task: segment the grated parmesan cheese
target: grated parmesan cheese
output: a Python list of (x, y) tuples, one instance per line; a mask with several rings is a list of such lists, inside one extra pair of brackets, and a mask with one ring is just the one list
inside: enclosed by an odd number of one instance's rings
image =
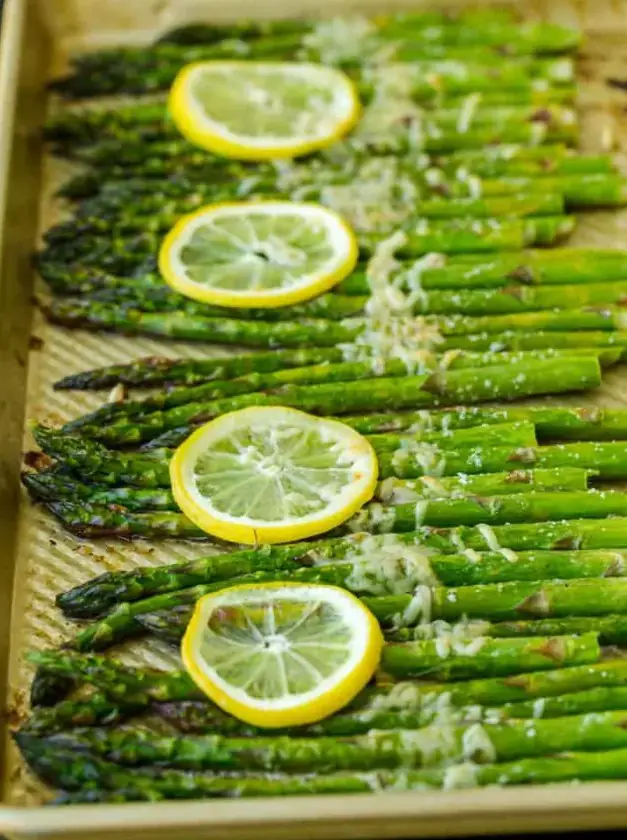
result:
[(501, 546), (492, 527), (486, 524), (482, 523), (476, 526), (478, 531), (484, 539), (490, 551), (501, 554), (503, 557), (511, 562), (516, 562), (517, 558), (516, 553), (512, 550)]
[(387, 535), (383, 540), (372, 537), (364, 539), (358, 551), (345, 557), (342, 562), (351, 564), (353, 568), (346, 582), (347, 587), (353, 592), (369, 592), (375, 595), (396, 594), (404, 594), (414, 591), (418, 585), (438, 585), (438, 580), (431, 566), (430, 557), (435, 551), (426, 547), (406, 545), (393, 535)]
[(442, 786), (444, 790), (452, 790), (476, 787), (477, 783), (477, 766), (471, 762), (464, 762), (464, 763), (445, 768)]
[(390, 278), (397, 271), (399, 264), (393, 255), (407, 242), (404, 231), (398, 231), (378, 244), (365, 272), (370, 286), (370, 296), (365, 308), (364, 328), (352, 344), (341, 346), (346, 361), (372, 360), (374, 371), (383, 371), (386, 361), (397, 358), (403, 362), (409, 374), (415, 374), (424, 367), (425, 357), (435, 346), (443, 340), (437, 328), (422, 318), (413, 315), (414, 306), (423, 294), (421, 289), (415, 288), (407, 295), (402, 289), (403, 277), (395, 276), (391, 282)]
[(481, 93), (472, 93), (464, 98), (457, 122), (457, 129), (459, 133), (467, 133), (470, 127), (476, 110), (482, 98)]
[(338, 17), (316, 23), (312, 30), (303, 37), (303, 44), (306, 50), (316, 53), (321, 63), (326, 64), (335, 64), (356, 61), (363, 61), (365, 55), (373, 54), (380, 45), (381, 41), (377, 34), (377, 29), (374, 23), (365, 17), (358, 16), (344, 18)]
[(472, 724), (463, 734), (462, 739), (462, 748), (464, 758), (470, 760), (477, 760), (481, 763), (492, 763), (496, 761), (497, 757), (496, 749), (484, 727), (480, 723)]
[(432, 589), (428, 586), (419, 584), (415, 589), (411, 599), (403, 613), (395, 617), (394, 624), (397, 627), (411, 626), (415, 624), (429, 623), (431, 619), (432, 605)]

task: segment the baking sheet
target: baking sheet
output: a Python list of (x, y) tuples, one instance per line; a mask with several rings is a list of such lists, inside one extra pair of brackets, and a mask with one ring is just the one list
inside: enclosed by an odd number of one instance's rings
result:
[[(84, 807), (43, 812), (31, 810), (46, 798), (43, 790), (24, 769), (10, 746), (4, 776), (4, 802), (11, 808), (0, 812), (0, 827), (12, 835), (18, 822), (24, 823), (15, 836), (58, 836), (85, 836), (92, 840), (110, 835), (101, 821), (120, 834), (119, 813), (130, 834), (149, 823), (153, 838), (186, 822), (185, 840), (198, 836), (250, 837), (269, 833), (276, 837), (282, 825), (288, 836), (424, 836), (444, 832), (450, 835), (493, 830), (508, 831), (574, 825), (584, 827), (588, 812), (591, 825), (627, 823), (627, 784), (585, 785), (585, 793), (562, 787), (560, 797), (549, 789), (489, 791), (325, 798), (323, 807), (319, 799), (213, 803)], [(54, 646), (74, 630), (52, 605), (55, 593), (103, 572), (200, 556), (210, 551), (206, 544), (166, 542), (81, 541), (64, 533), (47, 513), (30, 504), (23, 493), (18, 511), (13, 610), (10, 632), (8, 716), (12, 724), (26, 713), (26, 692), (32, 673), (22, 660), (27, 649)], [(622, 0), (516, 3), (532, 15), (586, 28), (590, 33), (579, 66), (582, 149), (591, 152), (613, 150), (627, 163), (627, 93), (606, 86), (607, 77), (627, 78), (627, 3)], [(140, 42), (175, 24), (201, 17), (219, 19), (285, 12), (285, 4), (190, 2), (181, 3), (138, 0), (48, 0), (35, 7), (39, 17), (50, 37), (49, 73), (59, 72), (71, 51), (109, 44)], [(52, 383), (63, 375), (95, 366), (126, 362), (143, 355), (198, 356), (220, 352), (200, 345), (70, 331), (48, 325), (36, 310), (33, 316), (25, 407), (27, 421), (61, 423), (100, 404), (107, 395), (52, 391)], [(627, 247), (627, 210), (584, 215), (569, 245)], [(26, 155), (31, 180), (35, 180), (39, 152), (35, 124), (43, 112), (39, 109), (6, 152), (10, 161), (8, 199), (24, 190), (24, 205), (33, 185), (17, 179), (16, 153)], [(18, 275), (15, 264), (2, 281), (5, 292), (10, 279), (12, 298), (1, 298), (2, 318), (24, 328), (30, 271), (23, 257), (27, 249), (22, 242)], [(65, 208), (52, 195), (69, 172), (67, 164), (45, 158), (39, 211), (40, 231), (61, 218)], [(627, 407), (627, 371), (606, 374), (604, 386), (592, 395), (572, 397), (569, 402)], [(16, 437), (5, 439), (2, 417), (19, 427), (22, 412), (0, 403), (0, 451), (9, 454), (3, 476), (8, 492), (15, 492)], [(290, 4), (289, 13), (335, 14), (353, 9), (381, 10), (381, 2), (300, 2)], [(127, 662), (171, 668), (174, 658), (166, 647), (152, 641), (149, 647), (120, 650)], [(26, 4), (23, 0), (8, 0), (4, 61), (9, 36), (16, 51)], [(17, 82), (23, 87), (33, 62), (39, 23), (28, 29), (28, 52)], [(616, 790), (616, 811), (604, 806), (602, 817), (595, 812), (598, 802), (608, 803)], [(33, 239), (33, 212), (24, 228), (22, 239)], [(16, 232), (5, 229), (5, 242), (13, 244)], [(34, 284), (36, 295), (46, 296), (45, 287)], [(26, 429), (23, 447), (30, 449), (32, 442)], [(37, 101), (37, 86), (30, 85), (30, 96)], [(427, 5), (401, 2), (397, 7)], [(7, 125), (2, 142), (9, 143)], [(201, 823), (190, 828), (196, 814)], [(16, 249), (6, 259), (17, 259)], [(9, 584), (0, 587), (6, 597)], [(14, 284), (22, 283), (16, 296)], [(180, 837), (180, 830), (166, 836)]]

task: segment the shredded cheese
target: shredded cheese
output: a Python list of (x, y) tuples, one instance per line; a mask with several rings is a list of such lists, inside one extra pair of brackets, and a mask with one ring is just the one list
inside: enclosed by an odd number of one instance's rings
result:
[(384, 539), (373, 537), (365, 538), (356, 552), (346, 555), (342, 562), (352, 564), (352, 570), (346, 581), (347, 588), (355, 592), (367, 592), (376, 595), (411, 593), (419, 585), (438, 585), (438, 580), (431, 566), (429, 557), (435, 552), (426, 547), (405, 544), (394, 535), (386, 535)]
[(497, 757), (496, 749), (484, 727), (481, 724), (477, 723), (472, 725), (463, 733), (462, 740), (463, 757), (468, 760), (477, 760), (481, 763), (492, 763), (496, 761)]
[(471, 762), (464, 762), (464, 763), (445, 768), (442, 786), (444, 790), (452, 790), (476, 787), (477, 783), (477, 766)]
[(414, 306), (423, 293), (418, 287), (406, 294), (403, 290), (404, 277), (396, 275), (399, 264), (393, 255), (406, 243), (406, 234), (400, 230), (378, 244), (365, 272), (370, 286), (370, 296), (366, 305), (362, 330), (352, 344), (340, 346), (347, 361), (360, 361), (370, 359), (375, 370), (383, 371), (386, 362), (391, 359), (400, 359), (407, 369), (408, 374), (415, 374), (424, 367), (426, 355), (443, 340), (437, 328), (426, 320), (413, 314)]
[(476, 110), (481, 100), (482, 96), (480, 93), (473, 93), (464, 98), (460, 111), (457, 124), (457, 129), (459, 133), (467, 133), (470, 127)]
[(516, 553), (512, 550), (501, 546), (492, 527), (486, 524), (482, 523), (477, 525), (477, 529), (478, 531), (484, 539), (490, 551), (501, 554), (503, 557), (511, 562), (516, 562), (517, 558)]

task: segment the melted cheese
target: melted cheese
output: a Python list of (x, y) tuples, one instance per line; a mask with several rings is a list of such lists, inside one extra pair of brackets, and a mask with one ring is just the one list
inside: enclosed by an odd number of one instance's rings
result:
[(312, 30), (303, 37), (303, 44), (306, 50), (314, 52), (322, 64), (335, 64), (356, 61), (362, 62), (365, 56), (374, 55), (381, 44), (381, 40), (377, 35), (377, 29), (373, 22), (364, 17), (356, 16), (343, 18), (339, 17), (317, 23)]
[(407, 545), (393, 535), (386, 536), (385, 540), (375, 537), (366, 538), (360, 545), (358, 552), (346, 555), (342, 562), (353, 566), (345, 585), (353, 592), (367, 592), (377, 595), (411, 593), (419, 585), (438, 585), (438, 580), (431, 566), (429, 557), (435, 552), (426, 547)]
[(496, 761), (497, 755), (496, 750), (485, 728), (481, 724), (477, 723), (472, 725), (465, 730), (462, 737), (462, 748), (464, 758), (470, 760), (478, 760), (482, 763), (491, 763)]
[(370, 288), (370, 296), (366, 305), (362, 331), (352, 344), (341, 346), (346, 361), (361, 361), (371, 359), (374, 369), (382, 371), (386, 362), (391, 359), (401, 359), (409, 374), (414, 374), (423, 369), (429, 352), (443, 340), (437, 328), (423, 318), (413, 315), (414, 306), (423, 291), (416, 289), (407, 294), (402, 290), (403, 278), (397, 275), (399, 264), (394, 255), (406, 243), (406, 233), (398, 231), (379, 244), (367, 266), (366, 273)]
[(445, 455), (439, 447), (433, 444), (412, 440), (408, 440), (404, 446), (396, 450), (392, 458), (392, 464), (393, 468), (400, 468), (408, 463), (417, 464), (425, 476), (429, 476), (442, 477), (446, 468), (446, 459)]
[(511, 562), (516, 562), (517, 558), (516, 553), (512, 550), (501, 546), (492, 527), (483, 523), (476, 526), (478, 531), (484, 539), (488, 548), (492, 551), (500, 554), (506, 559)]
[(444, 790), (452, 790), (476, 787), (477, 783), (477, 766), (471, 762), (464, 762), (464, 763), (445, 768), (442, 786)]

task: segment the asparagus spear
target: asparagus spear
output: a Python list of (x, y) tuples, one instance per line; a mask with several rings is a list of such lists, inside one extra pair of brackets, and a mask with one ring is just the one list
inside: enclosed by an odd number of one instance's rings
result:
[[(538, 540), (547, 550), (493, 552), (487, 544), (485, 535), (492, 533), (484, 527), (461, 528), (466, 544), (477, 546), (481, 554), (474, 549), (467, 554), (459, 554), (455, 544), (455, 534), (460, 535), (460, 529), (431, 538), (427, 528), (414, 534), (377, 536), (356, 535), (352, 538), (332, 539), (305, 545), (270, 547), (202, 558), (152, 569), (147, 568), (124, 572), (106, 573), (57, 596), (57, 604), (68, 617), (81, 618), (99, 616), (120, 603), (131, 602), (194, 585), (223, 582), (256, 573), (279, 577), (304, 575), (309, 571), (335, 573), (334, 582), (351, 587), (356, 591), (378, 594), (396, 590), (412, 591), (415, 584), (425, 581), (415, 579), (415, 571), (410, 563), (405, 571), (397, 564), (404, 560), (419, 559), (432, 577), (444, 585), (463, 585), (516, 580), (533, 580), (622, 576), (624, 553), (614, 550), (556, 550), (560, 540), (550, 541), (551, 529), (538, 528)], [(507, 544), (516, 544), (516, 526), (504, 526), (494, 529)], [(388, 570), (373, 571), (374, 558), (384, 556), (394, 562)], [(613, 542), (624, 545), (624, 538), (619, 535)], [(527, 530), (532, 534), (537, 530), (527, 525)]]
[[(142, 334), (220, 344), (233, 344), (257, 347), (326, 347), (351, 342), (366, 330), (368, 324), (360, 319), (336, 322), (319, 319), (304, 320), (297, 324), (283, 322), (271, 323), (205, 318), (184, 313), (146, 313), (123, 306), (65, 299), (52, 301), (46, 311), (50, 320), (63, 326), (98, 331), (111, 330), (133, 335)], [(505, 350), (514, 351), (547, 348), (614, 346), (623, 347), (627, 344), (624, 313), (614, 307), (609, 306), (599, 310), (590, 309), (515, 313), (510, 315), (478, 317), (458, 316), (426, 316), (424, 322), (416, 322), (437, 330), (447, 338), (438, 345), (438, 350), (464, 349), (476, 352)]]
[(96, 692), (83, 700), (64, 700), (54, 706), (38, 708), (20, 728), (20, 732), (35, 735), (49, 734), (73, 727), (96, 725), (114, 725), (125, 720), (136, 712), (144, 710), (145, 706), (138, 704), (122, 704), (113, 701), (105, 694)]
[(339, 414), (388, 408), (395, 409), (407, 407), (481, 402), (489, 400), (511, 399), (542, 394), (584, 390), (598, 386), (601, 380), (598, 358), (584, 357), (562, 357), (541, 361), (448, 371), (444, 374), (359, 380), (352, 382), (349, 390), (340, 383), (305, 385), (285, 385), (267, 392), (246, 394), (205, 402), (192, 403), (134, 418), (122, 418), (107, 426), (85, 425), (80, 426), (80, 434), (115, 446), (154, 440), (166, 431), (177, 430), (173, 437), (178, 442), (188, 436), (192, 428), (224, 413), (253, 405), (288, 405), (318, 414)]
[[(489, 196), (485, 198), (458, 198), (452, 199), (434, 198), (421, 200), (416, 209), (408, 207), (403, 211), (403, 223), (409, 224), (420, 219), (448, 220), (458, 218), (471, 219), (496, 218), (505, 216), (514, 217), (558, 216), (564, 212), (564, 200), (560, 192), (541, 192), (501, 196)], [(77, 237), (125, 236), (149, 230), (163, 234), (176, 224), (184, 212), (179, 209), (164, 208), (153, 214), (146, 215), (124, 210), (112, 217), (74, 217), (50, 228), (44, 236), (44, 240), (52, 247), (74, 242)], [(319, 198), (322, 204), (331, 203), (322, 194)], [(205, 202), (201, 199), (194, 204), (199, 208)]]
[[(500, 583), (455, 587), (435, 587), (419, 586), (416, 595), (359, 596), (384, 627), (412, 626), (419, 623), (425, 614), (448, 621), (458, 621), (464, 616), (497, 621), (522, 618), (602, 615), (627, 613), (627, 581), (623, 578), (611, 578), (599, 581), (585, 578), (565, 581), (508, 581)], [(174, 608), (181, 608), (171, 619), (182, 634), (189, 616), (184, 607), (191, 607), (200, 597), (219, 588), (218, 584), (203, 584), (130, 603), (124, 603), (106, 617), (79, 632), (70, 643), (71, 647), (81, 651), (99, 650), (110, 646), (138, 632), (137, 616)], [(262, 573), (258, 572), (258, 580), (264, 580)], [(586, 599), (595, 600), (590, 605)]]
[(627, 435), (627, 412), (623, 409), (611, 409), (595, 406), (579, 409), (568, 407), (541, 406), (533, 407), (510, 406), (491, 408), (472, 406), (441, 411), (424, 411), (395, 414), (372, 414), (356, 416), (343, 416), (341, 420), (364, 434), (406, 430), (421, 431), (451, 430), (495, 423), (531, 421), (535, 427), (539, 440), (623, 440)]
[[(413, 531), (422, 524), (444, 527), (453, 527), (457, 525), (496, 524), (545, 521), (572, 518), (603, 518), (607, 516), (622, 516), (627, 514), (627, 498), (622, 491), (602, 491), (592, 490), (583, 492), (529, 493), (471, 499), (454, 499), (428, 500), (388, 506), (374, 502), (368, 504), (341, 527), (342, 531), (381, 533)], [(155, 536), (160, 533), (160, 523), (156, 521)], [(186, 523), (181, 523), (183, 533), (186, 533)], [(146, 513), (142, 525), (152, 514)]]
[[(406, 242), (399, 251), (401, 256), (419, 256), (433, 251), (448, 254), (470, 252), (483, 253), (521, 249), (530, 245), (552, 245), (572, 232), (575, 222), (572, 216), (540, 216), (527, 218), (428, 220), (421, 219), (406, 224)], [(45, 280), (48, 264), (57, 272), (59, 264), (81, 262), (86, 265), (121, 274), (135, 271), (145, 259), (156, 254), (160, 244), (160, 233), (148, 232), (126, 236), (88, 236), (69, 242), (51, 244), (39, 254), (38, 267)], [(372, 253), (388, 231), (358, 236), (360, 248), (366, 255)]]
[(76, 752), (51, 750), (44, 744), (27, 745), (29, 764), (43, 779), (56, 786), (70, 788), (73, 792), (64, 792), (54, 804), (113, 803), (189, 798), (295, 795), (340, 793), (377, 792), (384, 790), (425, 790), (431, 788), (451, 789), (461, 787), (615, 779), (623, 779), (627, 750), (618, 749), (595, 752), (570, 752), (547, 758), (530, 758), (494, 764), (461, 763), (445, 770), (415, 770), (337, 773), (317, 775), (272, 777), (247, 774), (243, 776), (228, 777), (177, 771), (163, 771), (156, 779), (154, 772), (143, 770), (124, 771), (117, 765), (93, 757), (77, 756)]
[[(54, 150), (59, 153), (79, 157), (84, 147), (115, 141), (121, 144), (134, 144), (141, 137), (152, 143), (180, 137), (167, 112), (166, 102), (162, 100), (121, 105), (115, 108), (95, 108), (64, 110), (47, 120), (44, 129), (45, 138), (54, 143)], [(548, 89), (542, 102), (541, 91), (509, 92), (509, 96), (498, 90), (472, 94), (476, 105), (465, 124), (472, 125), (489, 123), (492, 116), (492, 124), (518, 120), (550, 119), (553, 111), (550, 106), (571, 102), (573, 90), (561, 83), (559, 87)], [(441, 104), (426, 102), (425, 119), (443, 127), (454, 127), (467, 118), (467, 98), (446, 97)], [(608, 167), (608, 157), (596, 156), (602, 167)], [(325, 161), (329, 157), (323, 152), (313, 159)], [(547, 155), (553, 158), (552, 149), (547, 149)], [(546, 106), (546, 112), (540, 109), (540, 105)], [(216, 166), (225, 165), (218, 160)], [(266, 172), (262, 164), (258, 169)]]
[[(342, 174), (343, 181), (324, 186), (325, 173), (319, 168), (311, 173), (311, 182), (304, 178), (298, 186), (283, 186), (275, 174), (262, 177), (258, 174), (250, 175), (245, 170), (237, 181), (212, 178), (210, 186), (193, 180), (171, 179), (165, 180), (123, 181), (119, 187), (109, 179), (100, 196), (81, 203), (72, 222), (55, 227), (55, 241), (68, 240), (80, 230), (83, 235), (135, 229), (143, 222), (146, 228), (159, 227), (161, 220), (195, 210), (205, 204), (227, 199), (236, 200), (267, 195), (314, 199), (333, 206), (340, 203), (343, 210), (347, 198), (357, 201), (362, 190), (359, 172)], [(612, 207), (625, 205), (627, 191), (624, 179), (616, 173), (568, 174), (544, 175), (538, 163), (529, 163), (525, 172), (519, 163), (510, 171), (504, 168), (501, 177), (482, 178), (460, 167), (455, 177), (433, 167), (420, 173), (395, 164), (399, 179), (409, 184), (415, 193), (415, 206), (422, 216), (433, 218), (457, 215), (497, 215), (499, 204), (505, 205), (505, 215), (529, 215), (521, 201), (509, 206), (505, 200), (528, 194), (527, 206), (533, 208), (532, 197), (536, 199), (535, 215), (552, 208)], [(452, 200), (451, 206), (433, 197), (443, 194)], [(408, 204), (401, 215), (408, 217), (412, 214)], [(391, 203), (395, 197), (393, 187), (388, 190)], [(540, 202), (544, 193), (554, 196)], [(147, 192), (146, 183), (152, 184), (152, 190)], [(372, 181), (371, 176), (365, 179), (367, 185)], [(385, 168), (391, 168), (385, 160)], [(562, 205), (555, 196), (561, 197)]]
[[(586, 329), (584, 324), (579, 332), (567, 330), (558, 332), (553, 331), (553, 323), (549, 328), (531, 332), (520, 332), (511, 330), (498, 334), (485, 331), (479, 334), (464, 336), (455, 336), (448, 338), (439, 346), (439, 350), (462, 349), (478, 352), (483, 350), (506, 351), (510, 352), (544, 348), (559, 349), (584, 346), (627, 347), (627, 331), (618, 329), (610, 331), (599, 329)], [(554, 320), (554, 325), (559, 325), (560, 321), (559, 317)], [(610, 318), (615, 317), (610, 313)]]
[[(414, 531), (423, 524), (438, 527), (454, 527), (461, 524), (468, 526), (479, 524), (498, 525), (508, 523), (530, 523), (571, 518), (601, 519), (610, 516), (627, 516), (627, 495), (621, 491), (591, 491), (587, 492), (527, 493), (476, 499), (471, 498), (424, 500), (414, 503), (386, 506), (375, 502), (370, 503), (338, 529), (335, 533), (364, 532), (378, 534)], [(180, 512), (148, 511), (135, 512), (124, 509), (117, 510), (84, 502), (51, 501), (45, 505), (73, 534), (87, 538), (118, 537), (173, 538), (184, 539), (211, 540), (210, 536)]]
[[(478, 149), (466, 149), (450, 153), (443, 157), (422, 155), (418, 161), (410, 157), (412, 167), (421, 173), (431, 160), (449, 176), (459, 181), (467, 180), (468, 174), (486, 178), (493, 178), (504, 175), (517, 176), (560, 175), (594, 173), (613, 173), (615, 168), (609, 155), (591, 156), (575, 155), (562, 144), (547, 144), (537, 147), (520, 144), (495, 145)], [(219, 167), (214, 163), (166, 174), (162, 162), (143, 159), (137, 163), (132, 178), (126, 167), (114, 164), (74, 176), (64, 183), (59, 194), (69, 199), (80, 199), (117, 192), (122, 185), (134, 195), (152, 193), (157, 188), (169, 195), (188, 195), (208, 182), (227, 182), (219, 173), (231, 171), (223, 161)], [(561, 87), (544, 91), (512, 92), (499, 92), (481, 95), (487, 104), (501, 104), (510, 102), (513, 97), (535, 102), (540, 96), (547, 102), (571, 102), (574, 96), (571, 88)], [(90, 114), (103, 114), (103, 124), (108, 125), (104, 112), (90, 110)], [(344, 151), (350, 163), (352, 151), (348, 146)], [(120, 135), (113, 124), (111, 140)], [(326, 165), (327, 159), (323, 154), (319, 160)], [(99, 139), (103, 130), (96, 125)]]
[[(437, 91), (458, 93), (497, 89), (510, 90), (533, 90), (535, 79), (544, 79), (559, 83), (570, 82), (569, 59), (538, 60), (521, 56), (499, 63), (497, 56), (485, 55), (483, 64), (479, 53), (475, 62), (466, 50), (471, 46), (496, 46), (502, 43), (525, 45), (526, 51), (534, 51), (545, 39), (546, 31), (526, 29), (522, 26), (491, 30), (483, 28), (458, 30), (456, 40), (440, 42), (446, 51), (417, 43), (415, 31), (410, 40), (400, 40), (394, 45), (392, 59), (408, 63), (408, 70), (428, 76), (422, 84), (414, 83), (412, 93), (418, 100), (431, 99)], [(111, 94), (128, 94), (151, 93), (169, 88), (181, 68), (191, 62), (225, 58), (259, 60), (265, 58), (288, 60), (302, 54), (303, 42), (298, 34), (289, 33), (247, 42), (225, 40), (214, 45), (179, 48), (168, 45), (148, 48), (119, 48), (82, 57), (76, 71), (53, 82), (51, 88), (69, 100)], [(347, 61), (339, 60), (338, 64), (358, 64), (363, 57), (352, 53)], [(314, 60), (320, 60), (323, 56), (315, 49), (305, 51)], [(368, 74), (362, 92), (367, 92), (372, 82)], [(572, 32), (565, 41), (572, 45)], [(462, 48), (455, 59), (454, 48)], [(440, 78), (429, 78), (430, 73)]]
[[(429, 476), (409, 481), (390, 478), (379, 484), (375, 498), (389, 504), (452, 496), (456, 497), (491, 496), (542, 490), (586, 490), (589, 471), (572, 468), (550, 470), (534, 470), (437, 479)], [(163, 488), (110, 487), (106, 485), (86, 484), (53, 469), (41, 472), (23, 472), (22, 480), (32, 497), (41, 501), (80, 501), (95, 506), (123, 507), (130, 511), (165, 510), (179, 510), (170, 490)]]
[[(429, 448), (428, 461), (447, 477), (460, 473), (474, 475), (492, 472), (515, 471), (532, 465), (536, 468), (551, 469), (570, 467), (594, 471), (602, 478), (623, 478), (625, 474), (623, 442), (575, 443), (516, 449), (495, 447), (485, 450), (478, 448), (456, 451)], [(111, 485), (130, 484), (142, 487), (169, 487), (169, 475), (168, 462), (171, 452), (166, 450), (152, 450), (148, 453), (130, 454), (113, 452), (93, 441), (70, 435), (61, 434), (40, 426), (34, 429), (35, 438), (46, 454), (62, 462), (64, 466), (98, 482)], [(381, 475), (403, 473), (400, 477), (415, 478), (433, 471), (426, 462), (421, 467), (416, 452), (413, 458), (407, 450), (401, 458), (397, 455), (397, 464), (391, 465), (390, 456), (383, 456), (380, 460)]]
[[(515, 621), (493, 622), (477, 622), (481, 634), (498, 638), (509, 638), (521, 636), (533, 636), (562, 635), (595, 632), (599, 633), (599, 641), (605, 645), (618, 645), (623, 643), (627, 637), (627, 616), (618, 614), (598, 617), (554, 618)], [(406, 642), (417, 639), (421, 640), (437, 634), (439, 627), (436, 623), (410, 628), (404, 628), (386, 633), (386, 638), (392, 641)], [(180, 630), (175, 628), (173, 619), (171, 623), (169, 641), (173, 641), (177, 634), (180, 639)], [(160, 625), (165, 630), (165, 613), (152, 622), (153, 627)], [(141, 622), (147, 629), (151, 628), (151, 616), (141, 617)], [(454, 632), (455, 624), (449, 629)], [(514, 716), (520, 716), (517, 712)]]
[[(402, 263), (390, 276), (390, 282), (405, 292), (443, 290), (467, 291), (505, 288), (512, 289), (528, 285), (558, 285), (587, 284), (623, 281), (627, 278), (627, 261), (623, 252), (588, 249), (557, 249), (551, 251), (495, 254), (492, 258), (479, 257), (476, 261), (469, 260), (467, 255), (460, 257), (447, 257), (443, 255), (429, 255), (419, 260)], [(46, 277), (54, 290), (60, 293), (87, 293), (128, 287), (151, 291), (163, 290), (163, 282), (158, 273), (130, 279), (116, 277), (78, 265), (48, 267)], [(337, 289), (340, 293), (350, 295), (369, 295), (370, 282), (364, 270), (360, 269), (340, 284)], [(295, 365), (290, 354), (283, 354), (281, 366), (300, 366), (309, 362), (301, 361)], [(265, 367), (272, 354), (264, 354), (257, 372), (277, 369)], [(312, 359), (312, 363), (328, 360), (320, 357)], [(158, 365), (166, 364), (168, 360), (160, 359)], [(252, 372), (246, 367), (241, 373)], [(189, 360), (188, 364), (194, 365), (196, 360)]]
[[(378, 452), (388, 452), (411, 445), (420, 440), (443, 449), (460, 449), (481, 444), (485, 446), (491, 442), (512, 447), (522, 447), (536, 444), (535, 431), (532, 422), (524, 421), (519, 423), (498, 424), (490, 426), (429, 433), (416, 432), (409, 435), (387, 435), (383, 434), (371, 436), (371, 442)], [(97, 494), (101, 493), (102, 504), (116, 504), (141, 510), (140, 500), (145, 499), (149, 508), (179, 510), (169, 493), (156, 493), (148, 491), (133, 496), (120, 487), (110, 491), (106, 486), (82, 485), (69, 476), (61, 469), (54, 468), (44, 473), (25, 473), (22, 477), (25, 485), (39, 498), (54, 500), (66, 498), (71, 500), (75, 492), (78, 498), (96, 503)], [(570, 475), (568, 481), (569, 486), (580, 485), (585, 489), (587, 473), (584, 469), (574, 473), (583, 473), (583, 481), (578, 475), (575, 483)], [(449, 486), (463, 490), (464, 484), (453, 479), (449, 480)], [(507, 492), (517, 492), (515, 488), (510, 480), (507, 484)], [(485, 489), (492, 485), (486, 484)]]
[(394, 678), (421, 677), (443, 680), (469, 679), (479, 677), (511, 675), (531, 670), (546, 670), (563, 666), (592, 663), (598, 661), (600, 654), (597, 634), (592, 632), (578, 636), (566, 636), (496, 639), (480, 636), (460, 641), (454, 639), (386, 644), (383, 649), (380, 665), (382, 672)]
[(168, 460), (171, 452), (163, 453), (154, 450), (149, 454), (136, 454), (112, 453), (95, 442), (76, 436), (63, 435), (42, 426), (36, 426), (33, 431), (35, 439), (44, 452), (62, 463), (67, 468), (80, 472), (81, 476), (106, 484), (131, 484), (142, 487), (161, 487), (168, 488), (170, 484)]
[[(488, 678), (452, 683), (438, 683), (430, 681), (403, 682), (366, 687), (342, 713), (382, 710), (433, 713), (437, 708), (438, 699), (444, 695), (453, 708), (467, 707), (470, 703), (488, 707), (559, 696), (595, 688), (623, 687), (627, 686), (627, 661), (616, 659), (595, 664), (566, 667), (548, 671), (539, 671), (518, 675), (514, 678)], [(27, 659), (41, 667), (42, 671), (91, 685), (118, 701), (148, 705), (152, 702), (208, 701), (185, 671), (157, 671), (149, 669), (130, 668), (111, 658), (62, 650), (30, 652)]]
[[(418, 315), (496, 315), (552, 309), (609, 305), (623, 305), (627, 297), (627, 281), (620, 282), (531, 288), (516, 286), (499, 289), (488, 289), (424, 292), (412, 304), (410, 313)], [(145, 312), (184, 312), (194, 316), (228, 318), (234, 314), (232, 310), (195, 302), (164, 288), (150, 289), (134, 288), (130, 283), (88, 293), (91, 301), (118, 304), (124, 302)], [(302, 318), (324, 318), (334, 320), (363, 316), (370, 297), (329, 293), (304, 304), (278, 309), (269, 314), (267, 310), (238, 310), (237, 317), (246, 320), (277, 321), (297, 321)]]
[[(391, 477), (378, 483), (374, 498), (387, 504), (414, 502), (425, 499), (467, 496), (489, 496), (514, 494), (541, 490), (546, 491), (582, 491), (587, 489), (587, 479), (595, 474), (574, 467), (550, 470), (523, 470), (510, 473), (505, 472), (471, 476), (445, 477), (424, 476), (414, 480), (404, 480)], [(41, 483), (33, 481), (34, 493), (40, 492), (40, 498), (60, 497), (66, 481), (80, 488), (71, 494), (76, 498), (83, 498), (79, 483), (68, 480), (58, 481), (54, 472), (36, 474), (30, 473), (23, 477), (28, 487), (27, 478), (42, 479)], [(478, 432), (482, 433), (484, 427), (478, 427)], [(127, 488), (115, 488), (122, 491)]]
[[(315, 365), (267, 373), (254, 373), (228, 380), (212, 380), (206, 384), (188, 387), (171, 388), (144, 399), (108, 403), (65, 424), (62, 430), (73, 432), (85, 427), (145, 417), (158, 410), (164, 410), (241, 394), (262, 392), (286, 385), (310, 385), (387, 377), (406, 376), (413, 366), (400, 358), (381, 361), (345, 362), (333, 360), (343, 358), (345, 350), (341, 348), (328, 348), (328, 361)], [(439, 356), (425, 351), (416, 358), (416, 373), (441, 372), (448, 370), (489, 368), (507, 365), (515, 367), (553, 360), (576, 357), (598, 358), (604, 368), (618, 362), (622, 354), (619, 348), (583, 348), (573, 351), (532, 351), (516, 353), (492, 353), (452, 352)]]
[[(371, 733), (343, 738), (291, 739), (285, 736), (242, 739), (217, 736), (185, 736), (157, 738), (151, 733), (118, 730), (111, 732), (96, 728), (54, 735), (46, 740), (50, 748), (86, 750), (128, 766), (164, 764), (171, 768), (195, 770), (248, 770), (288, 772), (332, 772), (340, 770), (405, 767), (441, 767), (466, 760), (482, 764), (548, 755), (568, 750), (597, 751), (607, 749), (619, 749), (627, 743), (625, 728), (625, 712), (619, 711), (534, 721), (516, 721), (486, 726), (480, 724), (431, 726), (420, 730), (404, 730)], [(24, 750), (24, 740), (18, 736), (17, 740)]]
[[(246, 724), (232, 717), (206, 701), (188, 700), (131, 706), (108, 699), (105, 694), (95, 694), (84, 701), (63, 701), (49, 708), (36, 709), (20, 730), (20, 734), (49, 735), (72, 727), (119, 723), (135, 712), (147, 709), (156, 714), (176, 730), (185, 734), (213, 734), (247, 736), (263, 735), (263, 730)], [(508, 703), (498, 707), (462, 706), (458, 708), (450, 707), (449, 720), (468, 721), (484, 720), (493, 723), (510, 718), (550, 718), (596, 711), (624, 710), (627, 699), (627, 688), (620, 686), (602, 686), (558, 696)], [(352, 707), (312, 725), (282, 730), (275, 734), (287, 734), (294, 737), (327, 736), (346, 736), (366, 733), (372, 730), (415, 729), (436, 721), (441, 710), (436, 703), (425, 703), (421, 707), (395, 708), (387, 703), (389, 696), (380, 695), (383, 702), (378, 706), (376, 694), (370, 697), (370, 705)], [(416, 684), (400, 683), (398, 693), (410, 691), (414, 697)]]

